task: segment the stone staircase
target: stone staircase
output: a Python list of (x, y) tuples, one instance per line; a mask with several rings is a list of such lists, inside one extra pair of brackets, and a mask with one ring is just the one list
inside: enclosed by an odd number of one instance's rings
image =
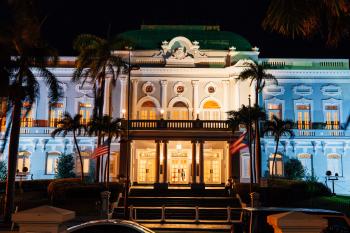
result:
[[(234, 197), (227, 197), (223, 188), (206, 189), (201, 191), (194, 191), (190, 189), (176, 189), (160, 190), (137, 188), (133, 187), (130, 192), (129, 199), (129, 213), (132, 212), (132, 219), (153, 229), (162, 229), (162, 226), (168, 225), (168, 229), (173, 229), (169, 225), (173, 224), (174, 228), (178, 228), (185, 224), (187, 229), (191, 226), (198, 231), (198, 226), (202, 226), (208, 229), (208, 224), (212, 227), (217, 224), (221, 229), (229, 230), (232, 223), (240, 220), (241, 212), (241, 205), (238, 199)], [(123, 199), (114, 213), (113, 218), (122, 218), (124, 213), (123, 204)]]

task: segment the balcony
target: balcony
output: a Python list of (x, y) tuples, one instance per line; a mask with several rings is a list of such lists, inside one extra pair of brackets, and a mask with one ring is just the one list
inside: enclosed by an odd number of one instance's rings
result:
[[(194, 130), (225, 131), (232, 131), (228, 126), (227, 121), (219, 120), (129, 120), (129, 130)], [(124, 124), (126, 125), (126, 120)]]

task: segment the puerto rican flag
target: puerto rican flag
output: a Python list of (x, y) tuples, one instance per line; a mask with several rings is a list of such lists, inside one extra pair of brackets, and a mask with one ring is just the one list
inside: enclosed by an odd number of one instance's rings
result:
[(247, 132), (245, 132), (236, 140), (231, 143), (229, 149), (231, 155), (233, 155), (240, 151), (240, 150), (248, 147), (247, 138)]

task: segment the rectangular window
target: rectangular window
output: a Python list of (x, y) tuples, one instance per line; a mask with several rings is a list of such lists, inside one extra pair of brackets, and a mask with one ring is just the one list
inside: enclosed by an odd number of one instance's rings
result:
[(282, 118), (282, 105), (280, 104), (268, 104), (268, 108), (267, 106), (269, 120), (272, 120), (273, 116), (275, 116), (280, 119)]
[(32, 111), (30, 109), (28, 112), (28, 104), (24, 103), (22, 108), (21, 111), (21, 127), (33, 127)]
[(326, 122), (326, 129), (332, 129), (336, 130), (339, 129), (339, 109), (338, 105), (327, 105), (325, 106)]
[(46, 173), (49, 174), (55, 174), (57, 173), (58, 163), (59, 157), (55, 155), (54, 156), (50, 155), (49, 154), (47, 158), (47, 162)]
[(50, 106), (49, 119), (50, 127), (57, 127), (58, 122), (61, 120), (64, 112), (63, 103), (58, 103), (54, 104), (51, 104)]
[(80, 103), (79, 106), (79, 114), (82, 115), (81, 122), (83, 124), (87, 124), (90, 120), (92, 116), (92, 105), (89, 103)]
[(341, 161), (341, 156), (336, 154), (329, 154), (327, 157), (327, 169), (329, 172), (330, 170), (333, 177), (336, 173), (340, 176), (342, 176)]
[(297, 123), (298, 127), (298, 129), (310, 129), (311, 123), (311, 119), (310, 115), (311, 109), (310, 104), (297, 104), (296, 108), (298, 121)]

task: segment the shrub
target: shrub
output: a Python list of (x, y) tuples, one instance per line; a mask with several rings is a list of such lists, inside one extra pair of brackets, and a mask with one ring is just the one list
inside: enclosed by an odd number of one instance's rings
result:
[(300, 180), (305, 177), (305, 169), (304, 169), (302, 164), (299, 159), (292, 158), (288, 160), (287, 160), (284, 165), (285, 172), (285, 176), (287, 179), (296, 180)]
[(7, 165), (5, 161), (0, 161), (0, 181), (6, 181), (7, 177)]
[[(68, 200), (87, 199), (100, 200), (100, 193), (107, 188), (101, 183), (90, 183), (92, 184), (81, 183), (80, 179), (76, 178), (71, 178), (69, 179), (62, 179), (56, 180), (51, 183), (48, 188), (48, 193), (50, 198), (52, 202), (56, 203), (60, 203), (64, 202)], [(122, 184), (112, 182), (110, 185), (109, 190), (111, 193), (110, 202), (116, 201), (118, 195), (122, 190)]]
[(73, 171), (74, 167), (74, 160), (72, 154), (61, 154), (59, 158), (57, 167), (57, 171), (56, 178), (71, 178), (75, 177), (75, 175)]

